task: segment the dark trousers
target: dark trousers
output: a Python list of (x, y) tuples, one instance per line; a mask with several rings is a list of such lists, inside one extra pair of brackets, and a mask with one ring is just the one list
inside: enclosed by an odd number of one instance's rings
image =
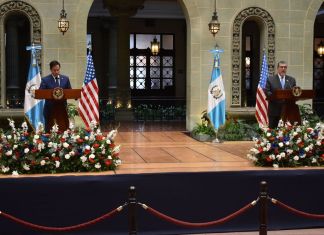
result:
[(281, 117), (279, 116), (270, 116), (268, 117), (269, 119), (269, 127), (272, 129), (274, 129), (278, 127), (278, 124)]

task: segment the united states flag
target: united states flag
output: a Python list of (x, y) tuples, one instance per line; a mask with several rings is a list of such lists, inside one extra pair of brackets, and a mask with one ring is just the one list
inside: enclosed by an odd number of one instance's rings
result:
[(268, 126), (268, 117), (267, 113), (268, 109), (268, 102), (266, 99), (266, 95), (264, 89), (265, 89), (268, 76), (268, 65), (265, 51), (263, 55), (263, 56), (261, 72), (260, 80), (258, 85), (256, 97), (256, 118), (260, 126)]
[(95, 71), (92, 56), (90, 52), (89, 52), (87, 56), (87, 67), (86, 71), (85, 78), (81, 91), (81, 98), (79, 104), (79, 113), (87, 128), (88, 127), (90, 126), (91, 121), (95, 121), (99, 124), (99, 102), (98, 93), (99, 91), (95, 74)]

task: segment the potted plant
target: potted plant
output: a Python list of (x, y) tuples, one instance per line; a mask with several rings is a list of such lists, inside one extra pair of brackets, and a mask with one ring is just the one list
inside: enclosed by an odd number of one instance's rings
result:
[(203, 141), (203, 142), (207, 141), (211, 141), (216, 135), (214, 128), (209, 124), (209, 122), (203, 119), (202, 118), (202, 122), (199, 124), (198, 122), (196, 125), (193, 129), (191, 133), (191, 136), (195, 139), (199, 141)]
[(67, 111), (70, 124), (72, 123), (73, 125), (75, 124), (75, 120), (74, 117), (79, 115), (77, 106), (71, 103), (68, 103), (67, 106)]

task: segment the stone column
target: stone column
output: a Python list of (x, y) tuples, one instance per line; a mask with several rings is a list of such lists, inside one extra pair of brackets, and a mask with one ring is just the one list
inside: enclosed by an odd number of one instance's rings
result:
[(126, 109), (127, 103), (131, 100), (129, 84), (129, 25), (128, 21), (129, 17), (135, 15), (138, 9), (142, 8), (145, 0), (103, 0), (104, 4), (104, 7), (108, 9), (111, 15), (117, 19), (117, 56), (116, 58), (117, 66), (116, 70), (117, 74), (117, 82), (116, 101), (121, 103), (122, 107)]

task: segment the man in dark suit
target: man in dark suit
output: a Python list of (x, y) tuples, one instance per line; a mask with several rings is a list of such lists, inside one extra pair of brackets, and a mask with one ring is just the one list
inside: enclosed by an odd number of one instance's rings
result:
[[(287, 63), (284, 61), (280, 61), (277, 65), (277, 73), (275, 76), (268, 78), (266, 86), (266, 94), (269, 99), (275, 90), (282, 89), (292, 89), (295, 85), (296, 87), (296, 79), (286, 74), (287, 70)], [(282, 110), (284, 102), (284, 100), (272, 100), (268, 99), (268, 111), (269, 127), (273, 129), (277, 127), (280, 119), (281, 119)]]
[[(57, 87), (59, 87), (63, 89), (71, 89), (71, 85), (68, 77), (60, 74), (60, 64), (58, 61), (54, 60), (49, 63), (51, 73), (45, 77), (41, 78), (41, 83), (39, 89), (53, 89)], [(54, 103), (59, 101), (50, 100), (46, 100), (45, 102), (44, 109), (43, 113), (45, 121), (45, 128), (46, 132), (49, 132), (54, 124), (55, 124), (55, 120), (51, 117), (53, 117), (52, 112), (58, 112), (58, 110), (54, 110)], [(61, 106), (62, 104), (66, 110), (67, 107), (67, 103), (65, 99), (61, 104)]]

